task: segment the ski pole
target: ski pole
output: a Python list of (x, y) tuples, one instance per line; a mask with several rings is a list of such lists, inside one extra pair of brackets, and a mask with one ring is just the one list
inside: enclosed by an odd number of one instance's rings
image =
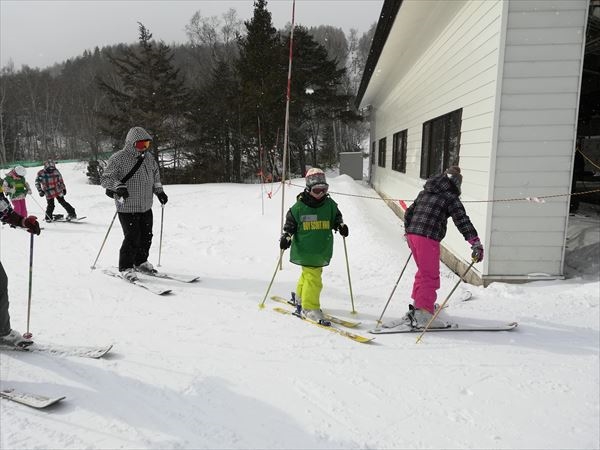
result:
[(34, 202), (40, 209), (41, 210), (43, 211), (45, 218), (50, 219), (52, 219), (51, 218), (47, 216), (46, 211), (35, 198), (32, 194), (31, 197)]
[(98, 261), (99, 257), (107, 239), (114, 222), (116, 217), (117, 217), (118, 211), (115, 211), (115, 213), (110, 224), (103, 241), (97, 256), (91, 268), (93, 271), (96, 267), (96, 262)]
[(352, 310), (351, 313), (353, 314), (357, 314), (357, 312), (354, 307), (354, 301), (352, 287), (351, 282), (350, 271), (347, 252), (346, 239), (347, 238), (343, 237), (344, 249), (345, 253), (345, 257), (347, 269), (347, 274), (348, 278), (350, 295), (351, 299)]
[(161, 225), (160, 229), (159, 250), (159, 254), (157, 267), (160, 267), (161, 265), (162, 243), (163, 232), (164, 212), (164, 204), (161, 204)]
[(282, 258), (284, 251), (285, 250), (281, 249), (280, 252), (276, 267), (271, 280), (268, 286), (267, 290), (263, 299), (259, 306), (260, 309), (264, 308), (264, 305), (271, 288), (278, 270), (281, 263)]
[(444, 308), (447, 302), (464, 278), (468, 272), (472, 267), (476, 261), (475, 262), (474, 258), (462, 275), (448, 295), (444, 301), (436, 311), (427, 324), (422, 332), (417, 339), (415, 343), (419, 343), (431, 324), (437, 317), (442, 309)]
[(380, 316), (378, 320), (377, 321), (377, 327), (378, 329), (381, 325), (383, 316), (392, 298), (399, 283), (408, 264), (412, 256), (412, 252), (411, 252), (408, 257), (404, 266), (394, 286), (390, 295)]
[(27, 319), (27, 326), (26, 333), (22, 334), (25, 339), (32, 339), (32, 334), (30, 331), (30, 318), (31, 306), (32, 290), (33, 254), (34, 235), (35, 234), (31, 233), (30, 238), (30, 249), (29, 272), (28, 300)]

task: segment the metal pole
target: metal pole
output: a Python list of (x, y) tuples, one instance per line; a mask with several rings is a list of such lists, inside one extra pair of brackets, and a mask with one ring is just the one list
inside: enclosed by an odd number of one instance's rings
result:
[(472, 261), (460, 278), (457, 282), (444, 301), (436, 311), (427, 324), (422, 332), (417, 339), (415, 343), (419, 343), (431, 324), (437, 317), (442, 309), (445, 307), (446, 303), (462, 281), (465, 276), (471, 268), (475, 262), (473, 259)]
[(399, 283), (408, 264), (412, 256), (412, 252), (411, 252), (408, 257), (404, 266), (393, 288), (391, 293), (381, 314), (378, 320), (377, 321), (377, 328), (379, 328), (382, 322), (382, 319), (385, 312), (392, 298)]
[(259, 308), (264, 308), (264, 305), (271, 288), (281, 262), (284, 251), (283, 249), (279, 251), (281, 252), (280, 253), (275, 270), (264, 297), (260, 304), (259, 303)]
[(349, 265), (348, 258), (346, 242), (346, 238), (344, 236), (343, 239), (345, 255), (347, 269), (347, 273), (349, 285), (352, 309), (351, 313), (355, 314), (357, 313), (354, 307), (354, 301), (352, 287), (351, 282)]
[(30, 331), (30, 320), (31, 310), (32, 288), (33, 256), (34, 238), (35, 234), (31, 233), (30, 238), (30, 248), (29, 271), (28, 296), (27, 320), (27, 324), (26, 331), (22, 336), (26, 339), (31, 339), (32, 335)]
[(107, 231), (99, 251), (97, 256), (91, 268), (93, 271), (96, 267), (96, 264), (107, 239), (116, 217), (117, 217), (118, 211), (115, 211), (115, 213), (113, 217), (109, 227)]
[(261, 131), (260, 118), (258, 114), (257, 115), (258, 138), (259, 150), (259, 157), (260, 177), (259, 181), (261, 193), (261, 212), (264, 217), (264, 215), (264, 174), (264, 165), (263, 152), (261, 140)]
[(161, 265), (162, 243), (163, 233), (164, 213), (164, 204), (161, 204), (161, 224), (160, 231), (159, 250), (159, 254), (157, 267), (160, 267)]
[[(282, 200), (281, 207), (280, 230), (283, 230), (285, 210), (285, 183), (286, 175), (285, 177), (287, 159), (288, 147), (289, 117), (291, 90), (291, 75), (293, 56), (293, 40), (295, 17), (295, 0), (293, 0), (292, 16), (289, 51), (288, 74), (287, 84), (286, 105), (284, 136), (284, 144), (282, 166), (282, 177), (281, 181), (282, 185)], [(282, 269), (281, 262), (282, 259), (280, 257), (280, 270)]]
[(35, 198), (32, 194), (31, 197), (34, 202), (43, 212), (46, 219), (47, 218), (51, 219), (46, 215), (46, 211)]

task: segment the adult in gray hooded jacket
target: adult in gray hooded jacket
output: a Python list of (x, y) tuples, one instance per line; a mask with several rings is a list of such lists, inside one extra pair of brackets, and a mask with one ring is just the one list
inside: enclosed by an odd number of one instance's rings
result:
[[(154, 272), (154, 267), (147, 261), (152, 241), (153, 216), (152, 212), (153, 194), (157, 196), (161, 204), (166, 204), (168, 200), (161, 183), (158, 166), (149, 149), (153, 139), (146, 130), (140, 127), (133, 127), (128, 132), (123, 149), (117, 152), (110, 157), (101, 179), (102, 186), (115, 192), (115, 203), (124, 235), (124, 239), (119, 253), (119, 270), (126, 279), (133, 281), (137, 279), (136, 270), (143, 272)], [(139, 160), (141, 164), (133, 175), (124, 183), (122, 181), (132, 169)]]

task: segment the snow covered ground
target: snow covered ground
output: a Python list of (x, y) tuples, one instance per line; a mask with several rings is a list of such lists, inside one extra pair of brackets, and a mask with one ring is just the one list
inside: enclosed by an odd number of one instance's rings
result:
[[(85, 223), (45, 223), (41, 236), (35, 238), (30, 330), (39, 343), (114, 344), (113, 352), (101, 360), (8, 352), (0, 353), (0, 387), (68, 398), (48, 410), (36, 410), (0, 399), (0, 445), (2, 449), (59, 448), (69, 449), (240, 448), (599, 448), (600, 227), (598, 211), (588, 208), (586, 217), (573, 217), (570, 227), (567, 280), (514, 285), (495, 283), (485, 289), (463, 285), (449, 301), (448, 316), (519, 322), (517, 331), (493, 333), (429, 333), (416, 345), (416, 335), (379, 335), (372, 344), (359, 344), (296, 319), (275, 313), (272, 300), (262, 310), (258, 308), (275, 270), (279, 251), (281, 191), (269, 199), (258, 185), (211, 184), (167, 186), (161, 264), (166, 271), (200, 274), (200, 283), (153, 282), (172, 287), (174, 295), (160, 297), (101, 273), (100, 268), (115, 266), (121, 241), (121, 228), (116, 220), (94, 272), (91, 268), (115, 211), (100, 187), (86, 184), (83, 164), (61, 164), (68, 195), (78, 214), (87, 216)], [(336, 194), (377, 195), (363, 183), (341, 175), (328, 180), (350, 229), (347, 245), (357, 315), (352, 315), (342, 238), (337, 234), (332, 264), (324, 270), (323, 309), (338, 315), (363, 321), (357, 332), (366, 336), (379, 317), (408, 255), (401, 222), (382, 201)], [(2, 226), (0, 257), (9, 276), (12, 325), (25, 332), (27, 319), (29, 234)], [(398, 318), (406, 311), (415, 268), (411, 261), (384, 318)], [(286, 295), (293, 289), (300, 269), (288, 262), (286, 251), (282, 271), (277, 271), (271, 294)], [(439, 297), (443, 300), (458, 278), (444, 266)], [(155, 201), (155, 238), (150, 261), (157, 264), (161, 209)], [(40, 197), (28, 197), (29, 210), (42, 216)], [(286, 187), (286, 211), (300, 188)], [(461, 289), (473, 291), (473, 301), (457, 302)], [(31, 184), (37, 169), (29, 168), (27, 177)]]

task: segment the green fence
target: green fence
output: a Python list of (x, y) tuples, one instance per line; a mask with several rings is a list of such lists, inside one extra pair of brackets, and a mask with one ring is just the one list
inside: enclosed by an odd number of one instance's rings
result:
[[(45, 160), (40, 160), (36, 161), (16, 161), (9, 163), (0, 165), (0, 169), (11, 169), (16, 166), (20, 165), (24, 167), (32, 167), (43, 166)], [(55, 160), (56, 163), (69, 163), (74, 162), (89, 161), (79, 158), (75, 159), (65, 159)], [(115, 152), (105, 152), (98, 155), (98, 160), (107, 159)]]

